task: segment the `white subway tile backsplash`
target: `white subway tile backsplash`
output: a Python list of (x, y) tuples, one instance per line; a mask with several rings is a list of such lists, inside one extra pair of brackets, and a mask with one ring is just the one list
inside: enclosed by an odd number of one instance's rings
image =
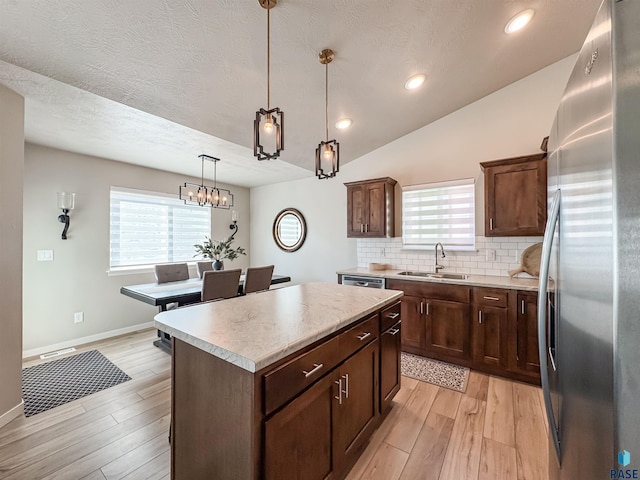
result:
[[(535, 243), (542, 242), (542, 237), (489, 237), (477, 236), (476, 241), (477, 251), (455, 251), (447, 250), (445, 258), (438, 258), (438, 263), (445, 266), (446, 270), (453, 273), (462, 273), (486, 275), (508, 276), (508, 270), (518, 268), (522, 250)], [(403, 249), (401, 237), (387, 239), (375, 239), (365, 238), (357, 240), (357, 264), (359, 268), (368, 268), (369, 263), (377, 262), (388, 264), (394, 269), (432, 272), (435, 261), (434, 252), (430, 249), (422, 251), (408, 250)], [(486, 252), (489, 248), (496, 251), (496, 261), (486, 261)], [(525, 273), (519, 275), (526, 277)]]

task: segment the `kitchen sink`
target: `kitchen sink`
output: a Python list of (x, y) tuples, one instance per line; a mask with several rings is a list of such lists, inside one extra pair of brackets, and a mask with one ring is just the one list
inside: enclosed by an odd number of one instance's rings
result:
[(469, 275), (465, 274), (455, 273), (442, 273), (420, 272), (408, 271), (399, 272), (398, 275), (409, 276), (415, 276), (435, 278), (450, 279), (458, 279), (463, 280), (469, 278)]

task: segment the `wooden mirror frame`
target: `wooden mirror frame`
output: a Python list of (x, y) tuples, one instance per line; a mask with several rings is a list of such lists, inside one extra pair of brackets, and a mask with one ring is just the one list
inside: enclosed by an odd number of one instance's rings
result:
[[(307, 230), (305, 219), (301, 212), (293, 208), (287, 208), (280, 211), (275, 218), (272, 231), (274, 240), (277, 246), (282, 250), (286, 252), (293, 252), (298, 250), (303, 244), (306, 238)], [(289, 245), (284, 244), (278, 234), (279, 227), (281, 222), (287, 215), (294, 215), (299, 222), (301, 227), (300, 236), (295, 244)]]

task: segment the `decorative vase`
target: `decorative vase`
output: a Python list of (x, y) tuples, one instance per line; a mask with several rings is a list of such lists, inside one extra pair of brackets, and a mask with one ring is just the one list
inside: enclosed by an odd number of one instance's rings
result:
[(222, 270), (224, 269), (224, 265), (222, 261), (220, 260), (215, 260), (212, 265), (214, 271), (215, 270)]

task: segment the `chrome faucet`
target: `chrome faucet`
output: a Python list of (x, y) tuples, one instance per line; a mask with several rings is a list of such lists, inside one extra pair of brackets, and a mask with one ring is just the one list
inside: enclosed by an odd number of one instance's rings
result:
[(440, 246), (441, 250), (441, 254), (442, 258), (445, 258), (445, 254), (444, 249), (442, 243), (438, 242), (435, 246), (435, 263), (434, 270), (436, 274), (440, 269), (446, 268), (442, 265), (438, 264), (438, 246)]

